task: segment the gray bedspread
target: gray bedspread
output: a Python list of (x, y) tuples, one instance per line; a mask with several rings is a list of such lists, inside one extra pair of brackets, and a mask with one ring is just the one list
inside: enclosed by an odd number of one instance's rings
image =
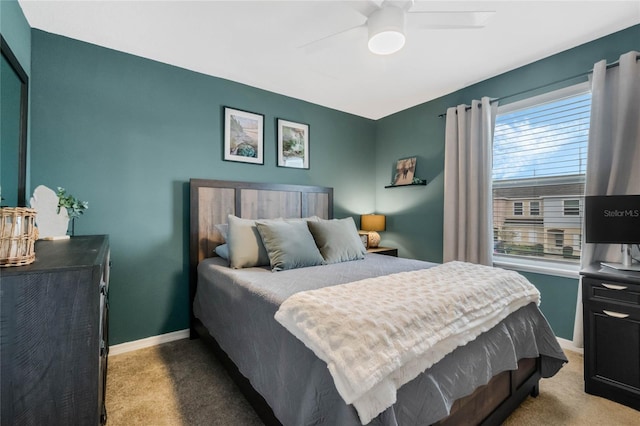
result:
[[(361, 425), (354, 407), (344, 403), (338, 393), (325, 363), (273, 318), (281, 302), (294, 293), (386, 274), (432, 267), (432, 263), (368, 253), (364, 260), (275, 272), (267, 268), (230, 269), (222, 258), (208, 258), (198, 265), (198, 286), (194, 304), (194, 312), (252, 385), (268, 402), (277, 418), (286, 426), (312, 425), (341, 426)], [(469, 394), (477, 387), (487, 383), (496, 373), (517, 368), (518, 359), (542, 356), (542, 376), (553, 376), (567, 360), (546, 320), (535, 305), (531, 304), (513, 313), (497, 326), (466, 345), (458, 348), (422, 374), (399, 389), (396, 403), (368, 424), (375, 426), (431, 424), (447, 416), (453, 401)]]

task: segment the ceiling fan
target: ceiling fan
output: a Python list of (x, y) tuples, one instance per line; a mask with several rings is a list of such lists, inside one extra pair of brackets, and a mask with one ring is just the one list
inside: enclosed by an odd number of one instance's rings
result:
[(380, 55), (388, 55), (399, 51), (405, 44), (407, 27), (419, 29), (471, 29), (484, 27), (496, 11), (411, 11), (415, 0), (385, 0), (380, 3), (370, 0), (365, 2), (351, 2), (366, 19), (364, 23), (310, 42), (300, 47), (310, 51), (321, 49), (339, 40), (354, 37), (363, 39), (366, 32), (368, 36), (368, 47), (371, 52)]

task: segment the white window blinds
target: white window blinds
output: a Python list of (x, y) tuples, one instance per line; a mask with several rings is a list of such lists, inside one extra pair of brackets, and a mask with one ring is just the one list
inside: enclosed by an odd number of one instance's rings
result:
[(584, 185), (591, 100), (591, 94), (584, 85), (567, 89), (501, 107), (498, 112), (494, 136), (493, 157), (493, 207), (494, 247), (497, 254), (532, 257), (538, 259), (577, 262), (580, 255)]

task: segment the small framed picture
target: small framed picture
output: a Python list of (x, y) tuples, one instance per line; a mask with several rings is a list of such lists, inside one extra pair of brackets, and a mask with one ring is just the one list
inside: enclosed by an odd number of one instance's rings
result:
[(264, 164), (264, 116), (260, 114), (224, 107), (224, 160), (257, 164)]
[(368, 249), (369, 244), (368, 237), (369, 235), (367, 231), (359, 231), (359, 235), (362, 242), (365, 248)]
[(393, 178), (392, 182), (392, 186), (408, 185), (413, 183), (417, 159), (417, 157), (408, 157), (397, 160)]
[(309, 125), (285, 120), (281, 119), (277, 119), (277, 166), (282, 167), (309, 169)]

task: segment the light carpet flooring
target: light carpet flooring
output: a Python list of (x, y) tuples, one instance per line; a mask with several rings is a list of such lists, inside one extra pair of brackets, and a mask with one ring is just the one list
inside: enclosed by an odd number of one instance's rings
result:
[[(106, 404), (108, 413), (108, 426), (156, 425), (178, 426), (182, 425), (241, 426), (263, 426), (261, 422), (226, 373), (222, 366), (201, 341), (186, 339), (109, 357)], [(580, 354), (566, 351), (569, 361), (555, 377), (541, 380), (540, 395), (536, 398), (528, 397), (504, 424), (511, 426), (569, 425), (582, 426), (613, 426), (640, 425), (640, 412), (604, 399), (586, 394), (583, 389), (583, 359)]]

